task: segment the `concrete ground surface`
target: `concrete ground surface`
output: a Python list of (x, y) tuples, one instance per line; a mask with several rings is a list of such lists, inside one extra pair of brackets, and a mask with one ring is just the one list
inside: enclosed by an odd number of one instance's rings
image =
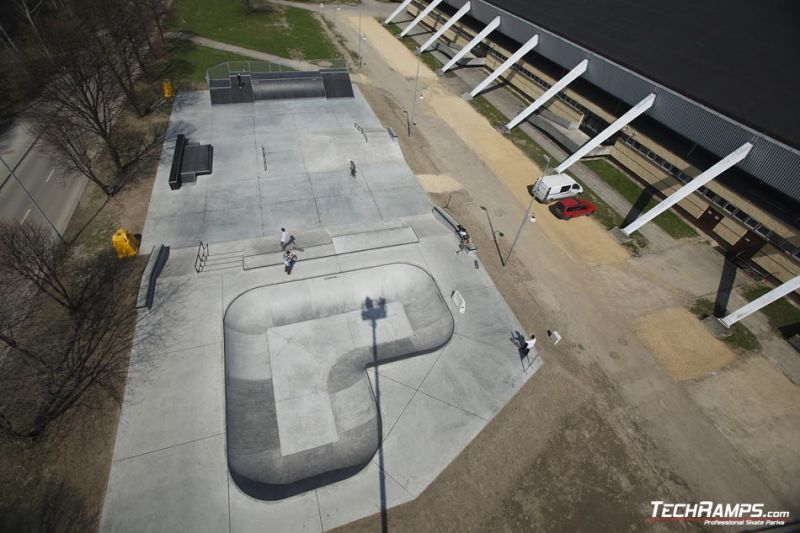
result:
[[(154, 308), (140, 316), (101, 523), (103, 531), (318, 531), (332, 528), (415, 499), (540, 369), (542, 358), (522, 358), (509, 337), (522, 328), (475, 257), (461, 255), (453, 229), (432, 213), (428, 198), (405, 163), (401, 153), (363, 99), (291, 101), (210, 107), (207, 94), (179, 94), (152, 194), (143, 241), (173, 246), (158, 283)], [(180, 131), (195, 141), (215, 144), (214, 172), (174, 192), (167, 187), (171, 143)], [(300, 257), (289, 277), (280, 259), (279, 226), (286, 225), (296, 238), (291, 250)], [(196, 246), (182, 247), (197, 238), (212, 242), (204, 271), (195, 271)], [(284, 485), (299, 483), (299, 490), (280, 500), (258, 490), (277, 480)], [(333, 484), (314, 477), (329, 468), (359, 466)], [(233, 479), (227, 464), (232, 457), (236, 473), (249, 475), (260, 487)], [(266, 172), (260, 165), (261, 142), (271, 150)], [(467, 302), (461, 314), (451, 296), (457, 289)], [(357, 178), (350, 177), (346, 164), (351, 157), (359, 162)], [(368, 142), (352, 127), (357, 120), (367, 132)]]
[[(636, 328), (642, 318), (656, 317), (666, 309), (685, 308), (696, 296), (714, 297), (721, 285), (724, 258), (709, 246), (696, 240), (667, 242), (659, 234), (656, 247), (633, 259), (594, 221), (555, 221), (543, 206), (535, 205), (537, 225), (525, 227), (510, 264), (503, 269), (498, 256), (506, 254), (529, 199), (524, 186), (536, 180), (536, 170), (521, 178), (513, 169), (533, 167), (498, 133), (465, 131), (463, 127), (478, 120), (457, 100), (470, 86), (459, 75), (435, 78), (423, 64), (414, 135), (399, 139), (406, 158), (440, 205), (446, 205), (474, 234), (485, 266), (524, 326), (539, 335), (556, 328), (565, 339), (543, 356), (548, 363), (473, 442), (418, 499), (388, 512), (388, 528), (397, 531), (483, 530), (608, 531), (654, 529), (692, 529), (688, 524), (650, 524), (651, 500), (679, 501), (764, 502), (766, 508), (800, 513), (800, 449), (788, 443), (800, 442), (800, 399), (794, 373), (797, 354), (755, 315), (744, 322), (761, 337), (763, 352), (714, 358), (717, 363), (708, 366), (707, 352), (727, 349), (702, 329), (691, 353), (680, 356), (707, 364), (701, 376), (677, 381), (659, 361), (659, 356), (669, 356), (672, 346), (651, 348), (645, 339), (660, 326), (680, 333), (693, 318), (681, 312), (643, 330)], [(366, 24), (365, 68), (356, 79), (381, 120), (399, 131), (405, 127), (404, 110), (410, 110), (416, 60), (411, 52), (376, 25)], [(339, 17), (339, 28), (354, 47), (357, 17)], [(381, 517), (375, 516), (342, 529), (370, 532), (380, 528)], [(732, 294), (729, 309), (740, 304), (740, 295)], [(502, 162), (489, 154), (506, 153)]]

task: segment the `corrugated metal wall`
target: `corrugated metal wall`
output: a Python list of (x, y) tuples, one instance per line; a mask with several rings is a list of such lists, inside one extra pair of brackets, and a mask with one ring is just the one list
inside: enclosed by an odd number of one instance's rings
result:
[[(518, 42), (525, 42), (538, 32), (540, 39), (536, 52), (567, 69), (571, 68), (583, 59), (589, 58), (589, 66), (582, 78), (633, 106), (652, 91), (657, 93), (656, 103), (646, 114), (676, 132), (722, 158), (745, 142), (752, 142), (754, 147), (750, 154), (739, 166), (752, 175), (794, 199), (800, 201), (800, 151), (766, 137), (674, 92), (531, 23), (480, 0), (473, 0), (469, 15), (486, 24), (499, 14), (502, 18), (502, 23), (498, 31)], [(460, 8), (467, 0), (445, 0), (451, 7)]]

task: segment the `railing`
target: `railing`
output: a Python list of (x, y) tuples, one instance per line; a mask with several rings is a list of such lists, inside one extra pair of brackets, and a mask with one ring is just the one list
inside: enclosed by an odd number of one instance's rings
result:
[(198, 274), (202, 271), (205, 266), (207, 260), (209, 255), (209, 244), (202, 241), (200, 241), (195, 261), (195, 269)]
[[(274, 73), (281, 72), (296, 72), (297, 69), (284, 65), (267, 61), (229, 61), (215, 66), (208, 69), (206, 73), (206, 80), (208, 84), (213, 80), (229, 80), (231, 75), (242, 74)], [(304, 60), (301, 62), (317, 66), (319, 69), (348, 69), (349, 64), (346, 58)]]

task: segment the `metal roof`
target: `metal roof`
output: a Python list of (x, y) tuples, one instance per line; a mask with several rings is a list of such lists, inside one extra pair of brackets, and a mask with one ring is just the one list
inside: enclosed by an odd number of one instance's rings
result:
[(570, 40), (726, 115), (756, 130), (795, 147), (800, 147), (800, 70), (797, 65), (797, 54), (800, 50), (800, 4), (794, 0), (668, 0), (491, 0), (491, 3)]

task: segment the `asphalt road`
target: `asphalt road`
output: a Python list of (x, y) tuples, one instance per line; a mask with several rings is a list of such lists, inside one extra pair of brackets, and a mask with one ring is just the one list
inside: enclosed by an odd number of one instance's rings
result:
[(45, 219), (16, 180), (11, 175), (11, 170), (59, 231), (63, 233), (76, 207), (87, 181), (85, 177), (74, 173), (65, 172), (48, 155), (48, 148), (44, 143), (36, 141), (28, 132), (24, 122), (19, 120), (0, 135), (0, 155), (6, 164), (0, 163), (0, 218), (14, 220), (21, 224), (35, 222), (46, 224)]

